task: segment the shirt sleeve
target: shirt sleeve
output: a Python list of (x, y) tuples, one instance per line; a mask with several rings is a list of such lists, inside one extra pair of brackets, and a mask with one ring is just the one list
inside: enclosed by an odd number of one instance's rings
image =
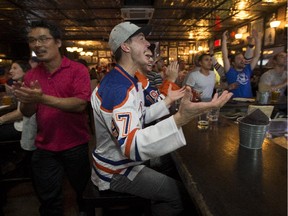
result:
[(154, 83), (156, 87), (157, 87), (162, 84), (163, 80), (160, 74), (158, 72), (155, 76), (155, 78)]
[(163, 80), (160, 74), (156, 72), (151, 72), (151, 74), (150, 72), (148, 76), (147, 74), (147, 76), (152, 87), (157, 87), (162, 84)]
[(74, 74), (73, 84), (74, 90), (74, 96), (81, 99), (88, 101), (90, 101), (91, 92), (90, 77), (88, 69), (85, 66), (79, 65), (77, 68), (75, 73)]
[[(181, 128), (178, 129), (174, 120), (173, 116), (163, 120), (155, 125), (144, 128), (143, 124), (146, 116), (150, 115), (154, 115), (154, 118), (160, 110), (161, 114), (161, 105), (163, 109), (163, 104), (157, 105), (159, 103), (164, 103), (163, 101), (149, 107), (150, 111), (142, 112), (143, 116), (139, 116), (139, 113), (134, 104), (132, 99), (131, 101), (127, 101), (123, 106), (113, 110), (113, 121), (115, 128), (118, 132), (118, 136), (117, 138), (119, 146), (123, 154), (131, 160), (142, 161), (146, 160), (163, 155), (176, 149), (186, 144), (186, 142)], [(112, 130), (113, 132), (113, 125)]]
[(216, 61), (217, 62), (213, 62), (213, 65), (215, 69), (218, 73), (221, 78), (225, 78), (225, 70), (223, 66)]
[(266, 72), (266, 73), (263, 74), (260, 78), (259, 83), (269, 85), (271, 85), (271, 80), (269, 75), (270, 74)]
[(195, 79), (194, 81), (192, 73), (195, 73), (193, 72), (191, 72), (188, 77), (186, 83), (186, 85), (188, 85), (192, 87), (194, 87), (195, 83)]
[(172, 86), (172, 90), (177, 90), (181, 88), (176, 84), (175, 83), (168, 80), (164, 80), (164, 81), (160, 87), (159, 86), (159, 90), (163, 95), (167, 96), (169, 87), (170, 84)]

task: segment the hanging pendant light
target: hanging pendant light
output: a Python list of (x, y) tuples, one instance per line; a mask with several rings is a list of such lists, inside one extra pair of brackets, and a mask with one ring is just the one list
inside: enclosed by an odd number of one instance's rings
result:
[(280, 26), (281, 22), (282, 21), (276, 20), (275, 14), (274, 12), (270, 22), (270, 27), (272, 28), (276, 28)]

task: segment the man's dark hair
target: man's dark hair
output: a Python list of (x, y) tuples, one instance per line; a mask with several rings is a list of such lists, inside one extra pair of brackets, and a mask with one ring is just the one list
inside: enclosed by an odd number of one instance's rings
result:
[(198, 63), (199, 61), (200, 63), (205, 56), (209, 56), (209, 57), (211, 56), (207, 53), (204, 53), (200, 55), (198, 59)]
[(22, 69), (24, 72), (25, 74), (29, 69), (30, 71), (31, 67), (29, 63), (29, 62), (21, 60), (16, 60), (14, 61), (13, 62), (13, 63), (17, 63)]
[(277, 61), (277, 59), (280, 55), (281, 54), (286, 52), (278, 52), (278, 53), (274, 55), (272, 59), (275, 61)]
[(116, 62), (117, 62), (121, 59), (122, 55), (121, 47), (120, 47), (115, 51), (116, 52), (112, 54)]
[[(117, 62), (121, 59), (122, 55), (122, 51), (121, 46), (113, 53), (113, 56), (112, 56), (115, 60)], [(129, 38), (124, 42), (129, 43), (131, 42), (131, 37)]]
[(238, 52), (232, 55), (230, 55), (230, 60), (231, 62), (235, 62), (235, 57), (241, 54), (244, 54), (242, 52)]
[(49, 29), (50, 34), (52, 35), (54, 39), (60, 39), (61, 41), (62, 37), (62, 32), (61, 30), (55, 23), (46, 21), (47, 20), (37, 20), (39, 21), (35, 21), (31, 22), (30, 27), (29, 25), (29, 29), (28, 33), (31, 29), (38, 28), (44, 28)]

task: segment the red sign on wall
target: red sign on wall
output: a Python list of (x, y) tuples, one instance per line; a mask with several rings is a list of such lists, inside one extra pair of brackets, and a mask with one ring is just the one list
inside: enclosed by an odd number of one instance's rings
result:
[(214, 41), (214, 47), (218, 47), (221, 46), (221, 39), (218, 39)]

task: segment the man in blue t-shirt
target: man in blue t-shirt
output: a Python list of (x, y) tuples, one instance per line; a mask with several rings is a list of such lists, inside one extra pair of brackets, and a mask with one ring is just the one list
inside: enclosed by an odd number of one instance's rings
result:
[(231, 57), (231, 64), (228, 57), (227, 40), (227, 31), (224, 32), (222, 38), (222, 53), (226, 78), (229, 86), (229, 90), (233, 93), (233, 97), (238, 97), (249, 98), (253, 97), (251, 85), (250, 79), (251, 81), (252, 72), (255, 67), (256, 66), (260, 56), (261, 44), (261, 39), (262, 35), (257, 32), (253, 30), (251, 38), (255, 39), (255, 47), (254, 56), (249, 64), (245, 64), (245, 60), (242, 53), (237, 53)]

